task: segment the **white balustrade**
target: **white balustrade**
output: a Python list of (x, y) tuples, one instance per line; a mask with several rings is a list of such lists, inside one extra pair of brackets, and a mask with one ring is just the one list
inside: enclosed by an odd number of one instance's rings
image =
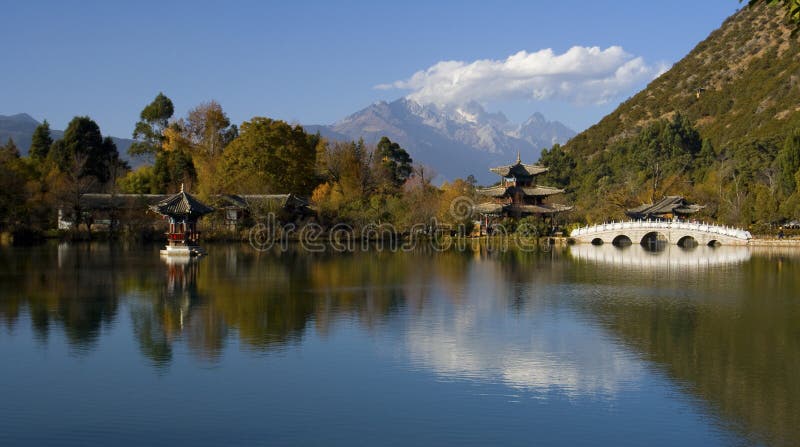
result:
[(715, 225), (709, 223), (687, 222), (657, 221), (649, 221), (605, 222), (575, 229), (571, 233), (572, 237), (582, 236), (612, 231), (618, 231), (635, 229), (654, 230), (684, 230), (694, 232), (717, 234), (738, 239), (747, 240), (752, 238), (751, 232), (745, 230), (731, 227)]

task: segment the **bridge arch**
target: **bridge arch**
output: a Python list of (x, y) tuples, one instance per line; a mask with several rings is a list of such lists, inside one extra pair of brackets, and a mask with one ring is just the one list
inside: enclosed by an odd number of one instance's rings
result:
[(591, 240), (591, 244), (593, 245), (597, 245), (597, 246), (605, 244), (601, 237), (600, 239), (599, 237)]
[(707, 246), (712, 247), (717, 247), (721, 245), (721, 244), (718, 240), (714, 239), (711, 239), (707, 244)]
[(697, 241), (694, 237), (690, 235), (687, 235), (682, 237), (678, 240), (677, 245), (683, 248), (693, 248), (699, 245)]
[(663, 234), (657, 231), (650, 231), (643, 236), (640, 241), (640, 244), (644, 246), (652, 246), (665, 245), (669, 243), (668, 238)]
[(613, 245), (619, 247), (624, 247), (632, 245), (632, 241), (631, 238), (626, 235), (622, 234), (615, 237), (612, 242)]
[(570, 236), (578, 243), (599, 243), (598, 239), (606, 243), (610, 243), (618, 237), (617, 243), (624, 240), (619, 237), (624, 235), (634, 243), (641, 243), (645, 246), (652, 245), (656, 248), (664, 243), (688, 245), (689, 239), (680, 241), (688, 235), (700, 245), (704, 245), (712, 241), (711, 245), (747, 245), (752, 238), (751, 234), (747, 230), (705, 223), (670, 221), (628, 221), (624, 222), (610, 222), (573, 229)]

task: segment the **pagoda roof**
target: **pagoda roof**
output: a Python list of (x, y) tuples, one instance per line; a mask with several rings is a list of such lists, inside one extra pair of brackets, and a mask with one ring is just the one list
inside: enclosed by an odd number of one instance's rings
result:
[(552, 214), (569, 211), (573, 209), (573, 207), (568, 205), (556, 204), (528, 205), (503, 204), (491, 203), (483, 203), (475, 206), (473, 210), (478, 213), (485, 214), (500, 214), (504, 212), (518, 212), (522, 214)]
[(185, 192), (182, 185), (180, 192), (157, 203), (149, 208), (160, 214), (168, 216), (201, 216), (213, 212), (214, 209), (204, 204), (193, 196)]
[(650, 204), (645, 204), (627, 210), (626, 214), (633, 217), (638, 217), (655, 216), (667, 214), (692, 214), (702, 210), (705, 206), (694, 204), (690, 204), (683, 196), (666, 196), (657, 202)]
[(507, 208), (510, 211), (518, 211), (524, 214), (553, 214), (561, 212), (566, 212), (572, 210), (572, 206), (557, 204), (544, 204), (540, 205), (508, 205)]
[(506, 186), (498, 185), (493, 187), (481, 188), (476, 191), (481, 195), (498, 198), (513, 195), (516, 190), (521, 190), (525, 196), (534, 197), (541, 197), (564, 193), (563, 189), (545, 186), (520, 187), (514, 186)]
[(564, 194), (565, 190), (553, 187), (545, 186), (540, 186), (538, 185), (533, 187), (523, 187), (521, 188), (527, 196), (548, 196), (558, 194)]
[(501, 214), (505, 206), (504, 204), (493, 203), (489, 202), (490, 203), (484, 203), (478, 204), (473, 207), (473, 210), (478, 213), (485, 214)]
[(490, 168), (491, 172), (503, 177), (515, 177), (535, 176), (547, 172), (549, 168), (535, 164), (525, 164), (518, 162), (515, 164)]

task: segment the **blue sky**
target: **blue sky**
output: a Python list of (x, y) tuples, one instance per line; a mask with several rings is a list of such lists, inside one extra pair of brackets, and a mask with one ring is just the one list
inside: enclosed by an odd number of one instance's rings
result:
[[(459, 61), (468, 69), (475, 60), (503, 61), (522, 50), (529, 54), (550, 48), (557, 57), (575, 46), (600, 48), (621, 47), (629, 60), (637, 59), (650, 69), (676, 62), (741, 6), (737, 0), (675, 0), (668, 2), (618, 1), (452, 1), (428, 2), (332, 1), (149, 2), (0, 0), (0, 41), (4, 42), (0, 78), (0, 114), (27, 112), (39, 120), (47, 118), (54, 128), (64, 128), (73, 115), (89, 115), (98, 122), (104, 134), (129, 137), (141, 109), (161, 90), (172, 99), (180, 116), (201, 102), (215, 99), (236, 124), (253, 116), (265, 116), (305, 124), (331, 123), (378, 100), (392, 100), (426, 87), (436, 92), (437, 83), (411, 85), (411, 76), (443, 61)], [(588, 127), (647, 83), (640, 80), (624, 86), (602, 104), (555, 96), (535, 100), (518, 90), (504, 93), (502, 98), (478, 98), (491, 110), (503, 110), (513, 121), (521, 121), (537, 110), (578, 130)], [(377, 89), (379, 85), (405, 82), (405, 88)], [(472, 91), (481, 91), (480, 78)]]

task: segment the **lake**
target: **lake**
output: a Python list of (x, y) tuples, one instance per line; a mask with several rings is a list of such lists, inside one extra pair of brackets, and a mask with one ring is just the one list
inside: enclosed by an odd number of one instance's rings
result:
[(533, 252), (496, 250), (331, 253), (259, 252), (245, 245), (210, 245), (207, 257), (189, 262), (167, 262), (159, 257), (157, 245), (65, 244), (0, 248), (0, 445), (452, 445), (794, 445), (800, 432), (800, 252), (726, 247), (646, 251), (641, 247), (579, 246)]

